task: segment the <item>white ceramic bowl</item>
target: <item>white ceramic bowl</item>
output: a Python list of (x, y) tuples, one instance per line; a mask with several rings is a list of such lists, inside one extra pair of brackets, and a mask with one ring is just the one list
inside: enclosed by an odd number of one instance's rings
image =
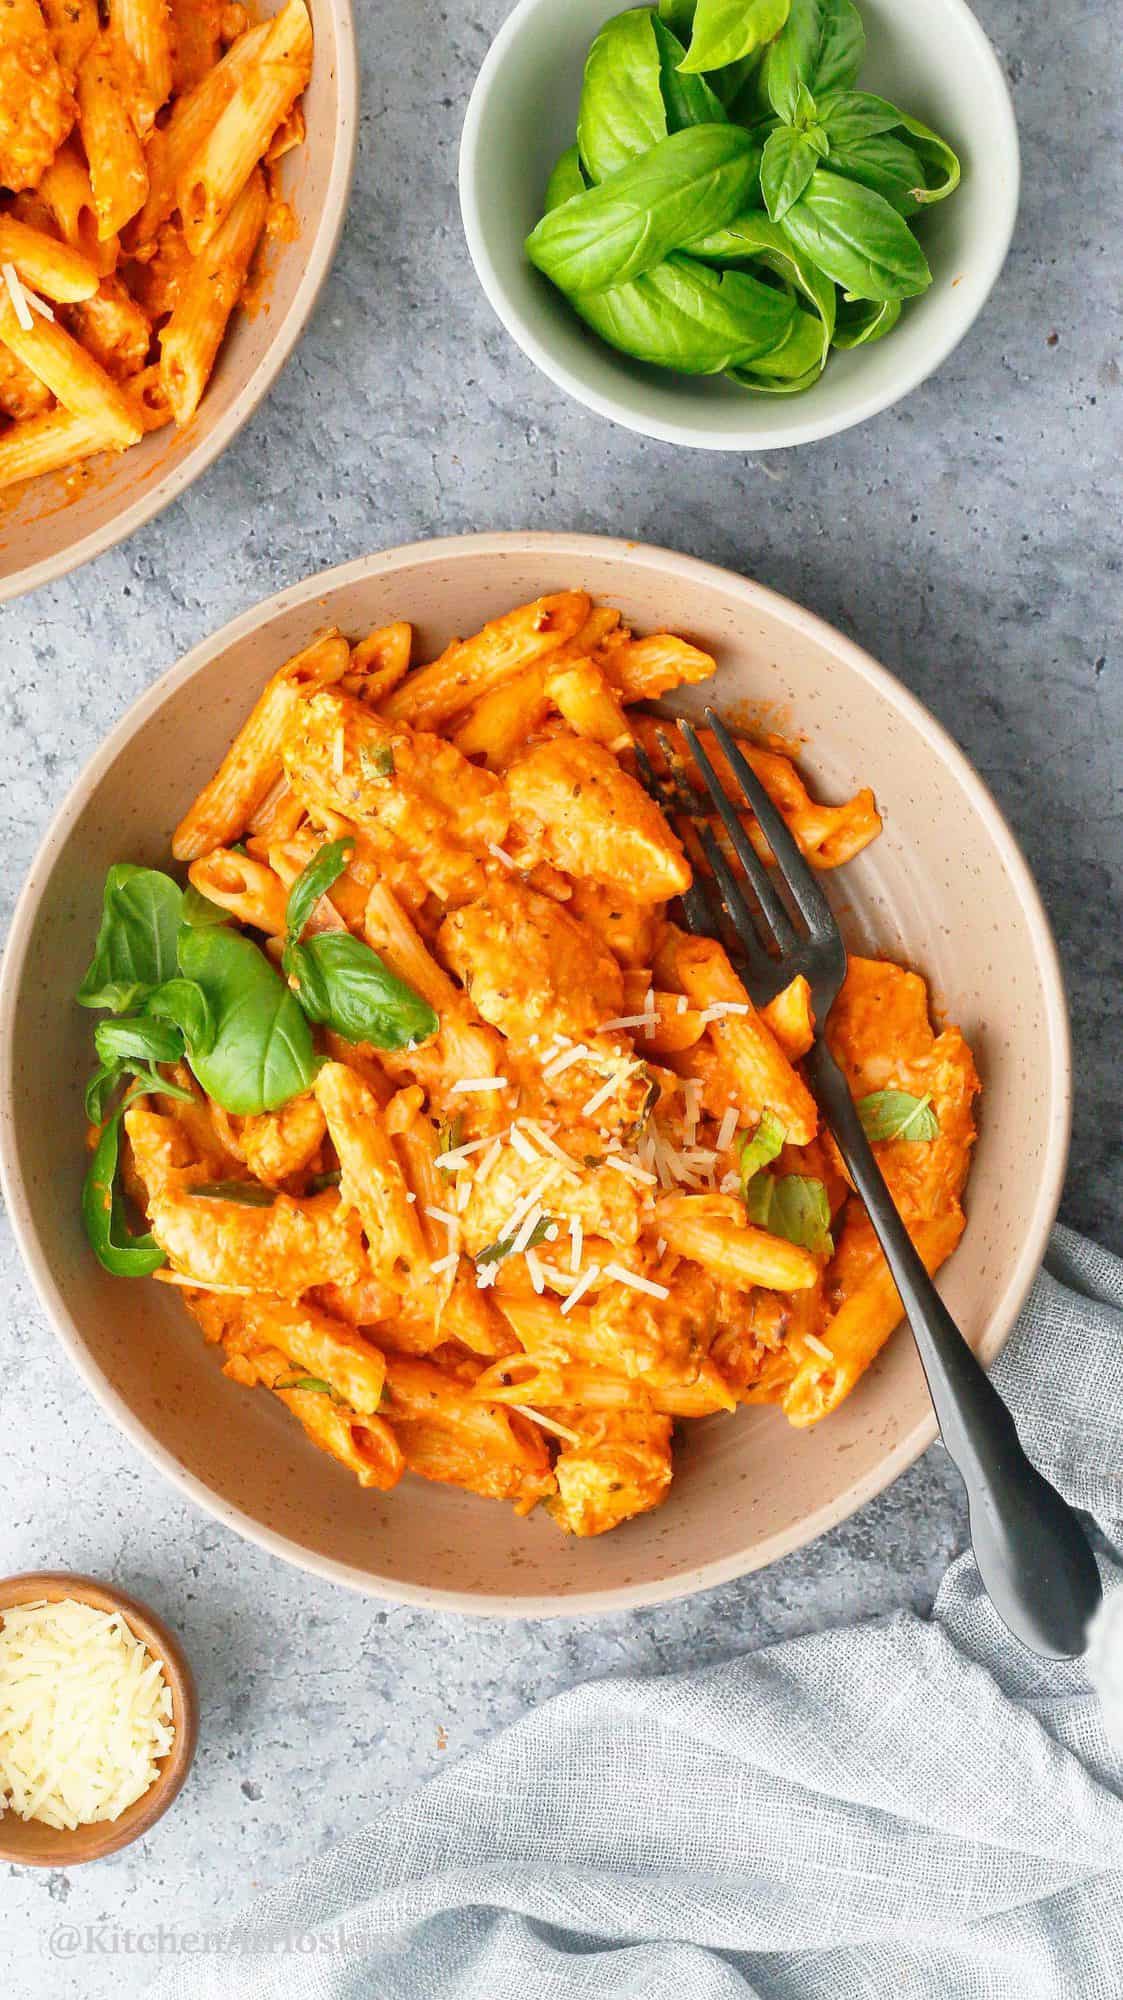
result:
[(835, 352), (816, 386), (793, 397), (756, 396), (723, 379), (679, 376), (631, 361), (599, 341), (525, 257), (524, 240), (539, 218), (547, 178), (559, 154), (573, 142), (586, 51), (605, 18), (622, 10), (621, 0), (519, 0), (484, 60), (468, 107), (460, 153), (460, 202), (469, 249), (484, 292), (509, 333), (547, 376), (589, 408), (647, 436), (694, 447), (752, 452), (821, 439), (871, 417), (906, 395), (943, 362), (977, 317), (1004, 263), (1018, 207), (1019, 153), (1012, 103), (998, 58), (964, 0), (858, 0), (869, 44), (858, 87), (886, 96), (945, 136), (960, 154), (964, 178), (955, 194), (926, 213), (919, 232), (934, 275), (931, 288), (906, 304), (897, 326), (885, 340), (847, 353)]
[[(86, 460), (77, 483), (65, 471), (41, 477), (20, 488), (0, 492), (0, 603), (54, 580), (120, 542), (169, 504), (219, 456), (271, 388), (306, 326), (331, 267), (346, 212), (357, 144), (359, 75), (350, 0), (309, 0), (315, 37), (312, 76), (302, 100), (306, 126), (305, 141), (279, 161), (279, 190), (295, 213), (298, 233), (294, 242), (268, 248), (260, 304), (251, 312), (235, 311), (199, 409), (182, 431), (170, 427), (154, 432), (125, 452)], [(267, 0), (263, 13), (275, 12), (280, 0)]]
[(940, 1282), (945, 1298), (984, 1361), (994, 1358), (1038, 1270), (1059, 1195), (1067, 1148), (1070, 1090), (1066, 1006), (1049, 928), (1022, 856), (993, 801), (952, 740), (900, 684), (831, 627), (758, 585), (680, 554), (596, 537), (524, 533), (471, 536), (392, 550), (313, 577), (251, 610), (197, 647), (133, 705), (79, 778), (44, 839), (17, 906), (0, 986), (0, 1176), (21, 1250), (61, 1343), (113, 1419), (180, 1490), (257, 1543), (319, 1574), (380, 1596), (464, 1612), (535, 1616), (619, 1609), (683, 1595), (770, 1562), (839, 1521), (912, 1462), (936, 1431), (913, 1342), (900, 1331), (838, 1412), (812, 1431), (794, 1431), (774, 1409), (756, 1408), (681, 1425), (674, 1483), (665, 1506), (593, 1541), (566, 1537), (540, 1512), (522, 1521), (500, 1504), (409, 1477), (391, 1494), (361, 1490), (348, 1472), (310, 1445), (276, 1400), (232, 1385), (169, 1286), (110, 1278), (91, 1255), (78, 1210), (84, 1168), (82, 1086), (91, 1066), (91, 1017), (72, 1000), (96, 932), (105, 868), (119, 858), (167, 867), (171, 829), (220, 758), (270, 672), (329, 623), (355, 634), (401, 616), (416, 624), (420, 657), (431, 658), (453, 637), (538, 594), (582, 585), (641, 630), (677, 629), (715, 653), (718, 676), (691, 695), (729, 709), (761, 700), (812, 733), (803, 762), (821, 796), (837, 799), (870, 782), (885, 816), (885, 834), (835, 878), (832, 894), (851, 940), (915, 964), (973, 1045), (984, 1081), (981, 1135), (967, 1194), (968, 1230)]

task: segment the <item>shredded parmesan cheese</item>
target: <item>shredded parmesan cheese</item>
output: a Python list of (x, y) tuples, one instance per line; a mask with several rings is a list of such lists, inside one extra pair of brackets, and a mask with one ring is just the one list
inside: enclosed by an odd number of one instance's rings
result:
[(617, 1086), (617, 1079), (613, 1077), (608, 1079), (585, 1103), (581, 1108), (581, 1116), (590, 1118), (612, 1096)]
[(818, 1337), (810, 1333), (804, 1333), (802, 1337), (805, 1345), (814, 1353), (822, 1359), (833, 1365), (835, 1358), (829, 1347)]
[(590, 1051), (584, 1043), (576, 1043), (545, 1063), (542, 1069), (542, 1078), (551, 1080), (560, 1074), (574, 1063), (589, 1055)]
[(739, 1113), (736, 1105), (731, 1105), (724, 1114), (715, 1140), (716, 1150), (719, 1154), (725, 1152), (731, 1144), (738, 1127)]
[(510, 1403), (509, 1408), (546, 1430), (575, 1445), (580, 1445), (582, 1440), (579, 1434), (568, 1427), (527, 1406)]
[(459, 1078), (450, 1085), (450, 1094), (455, 1093), (488, 1092), (508, 1088), (508, 1078), (501, 1076), (493, 1077)]
[(563, 1315), (568, 1313), (600, 1275), (600, 1266), (594, 1263), (583, 1272), (570, 1292), (560, 1306), (560, 1311)]
[(21, 282), (13, 264), (6, 261), (0, 268), (18, 324), (25, 332), (33, 329), (33, 320)]
[(651, 1017), (646, 1013), (641, 1013), (607, 1019), (599, 1024), (598, 1032), (604, 1032), (630, 1029), (636, 1027), (644, 1027)]
[(120, 1615), (68, 1599), (12, 1607), (0, 1619), (0, 1803), (22, 1818), (69, 1829), (99, 1821), (113, 1821), (152, 1786), (175, 1738), (172, 1697), (159, 1660), (152, 1657)]
[(660, 1300), (667, 1300), (670, 1295), (669, 1287), (631, 1271), (617, 1263), (611, 1263), (604, 1266), (605, 1276), (633, 1289), (640, 1291)]
[(496, 843), (488, 842), (487, 849), (503, 866), (512, 871), (516, 870), (516, 863), (509, 853)]

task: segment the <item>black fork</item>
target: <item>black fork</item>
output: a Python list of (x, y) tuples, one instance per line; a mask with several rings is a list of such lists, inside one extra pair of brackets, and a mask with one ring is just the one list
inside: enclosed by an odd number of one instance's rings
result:
[(801, 971), (811, 986), (816, 1032), (806, 1063), (811, 1088), (869, 1215), (896, 1284), (921, 1358), (944, 1444), (963, 1479), (968, 1499), (972, 1542), (980, 1576), (999, 1615), (1015, 1637), (1036, 1654), (1070, 1658), (1084, 1651), (1087, 1625), (1101, 1598), (1100, 1578), (1090, 1545), (1076, 1513), (1028, 1460), (1019, 1442), (1014, 1421), (944, 1304), (903, 1223), (872, 1151), (844, 1076), (828, 1047), (822, 1028), (846, 973), (846, 950), (827, 899), (780, 814), (720, 718), (707, 708), (707, 720), (775, 860), (790, 908), (751, 842), (692, 725), (678, 724), (753, 894), (750, 902), (685, 773), (669, 735), (660, 738), (670, 775), (661, 780), (640, 744), (635, 747), (642, 781), (667, 814), (688, 815), (721, 899), (699, 871), (683, 902), (687, 929), (709, 935), (735, 934), (747, 991), (756, 1005), (765, 1005)]

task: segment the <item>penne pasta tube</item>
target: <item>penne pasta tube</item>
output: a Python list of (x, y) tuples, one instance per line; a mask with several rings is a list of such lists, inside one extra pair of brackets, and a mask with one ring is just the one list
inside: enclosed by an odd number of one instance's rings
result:
[(118, 382), (129, 379), (145, 368), (151, 343), (151, 324), (147, 315), (132, 297), (119, 277), (112, 274), (101, 279), (93, 296), (72, 307), (67, 315), (68, 325), (88, 353)]
[(191, 159), (198, 152), (238, 85), (240, 79), (258, 58), (271, 24), (266, 22), (245, 32), (216, 64), (185, 95), (175, 100), (166, 124), (155, 128), (148, 138), (146, 150), (149, 174), (148, 195), (129, 235), (137, 247), (152, 242), (161, 224), (170, 216), (177, 203), (177, 182)]
[(40, 0), (43, 15), (49, 27), (57, 59), (71, 89), (81, 61), (98, 36), (100, 28), (97, 0)]
[(144, 425), (132, 401), (90, 354), (59, 323), (34, 316), (31, 328), (20, 327), (11, 301), (5, 292), (0, 294), (0, 341), (50, 389), (64, 409), (98, 427), (105, 443), (119, 446), (134, 443), (143, 435)]
[(341, 1200), (356, 1211), (363, 1225), (376, 1273), (390, 1275), (398, 1268), (407, 1273), (431, 1260), (414, 1206), (407, 1200), (410, 1192), (377, 1100), (356, 1073), (340, 1062), (327, 1062), (316, 1077), (315, 1090), (341, 1165)]
[(711, 676), (716, 669), (713, 657), (672, 634), (652, 634), (639, 639), (612, 634), (595, 658), (624, 703), (656, 699), (682, 685), (693, 685)]
[(98, 272), (93, 263), (81, 252), (43, 231), (30, 227), (7, 214), (0, 214), (0, 263), (12, 263), (22, 281), (44, 297), (57, 302), (73, 302), (90, 298), (98, 288)]
[(598, 742), (617, 753), (632, 743), (631, 729), (619, 699), (600, 669), (589, 660), (576, 662), (548, 675), (546, 683), (547, 693), (559, 712), (577, 734)]
[(672, 1250), (704, 1266), (713, 1277), (739, 1291), (761, 1286), (782, 1291), (799, 1291), (817, 1283), (820, 1268), (809, 1251), (748, 1223), (741, 1203), (735, 1195), (668, 1194), (658, 1201), (656, 1213), (658, 1228)]
[(247, 272), (266, 221), (268, 198), (263, 174), (255, 170), (226, 217), (193, 261), (170, 318), (160, 334), (160, 364), (176, 423), (183, 426), (194, 414), (210, 376), (231, 313), (244, 288)]
[(132, 116), (119, 46), (109, 34), (101, 34), (79, 64), (76, 87), (81, 138), (85, 150), (100, 240), (114, 237), (142, 207), (148, 190), (148, 175), (145, 158)]
[(406, 1462), (391, 1428), (377, 1415), (362, 1415), (319, 1388), (294, 1387), (292, 1360), (275, 1348), (244, 1348), (229, 1338), (223, 1343), (229, 1356), (223, 1372), (248, 1388), (260, 1384), (270, 1389), (300, 1423), (310, 1441), (352, 1471), (361, 1487), (388, 1490), (397, 1484)]
[(232, 1338), (237, 1347), (276, 1348), (298, 1372), (326, 1381), (339, 1399), (360, 1415), (373, 1415), (380, 1407), (386, 1375), (384, 1353), (354, 1328), (306, 1303), (287, 1305), (276, 1300), (248, 1298), (240, 1309), (238, 1333)]
[(176, 180), (176, 197), (189, 247), (197, 255), (214, 236), (231, 211), (274, 134), (309, 81), (312, 61), (312, 25), (303, 0), (290, 0), (271, 21), (256, 60), (242, 72), (234, 92), (196, 152), (192, 154)]
[(65, 242), (84, 257), (101, 278), (115, 269), (119, 253), (119, 241), (115, 234), (103, 239), (99, 235), (98, 220), (88, 168), (72, 138), (57, 153), (41, 179), (37, 192), (49, 211)]
[(170, 95), (172, 87), (172, 47), (167, 0), (109, 0), (109, 15), (111, 26), (133, 57), (154, 110), (162, 106)]
[(338, 680), (347, 669), (350, 656), (346, 640), (334, 629), (314, 641), (287, 662), (268, 683), (212, 780), (203, 788), (172, 837), (173, 854), (181, 861), (193, 861), (217, 846), (232, 844), (244, 832), (249, 820), (282, 776), (281, 749), (285, 726), (291, 712), (308, 690)]
[(173, 87), (179, 99), (190, 92), (218, 63), (221, 52), (218, 10), (201, 6), (198, 0), (171, 0), (169, 9), (173, 57), (172, 66)]
[(765, 1109), (771, 1109), (783, 1125), (789, 1142), (806, 1145), (817, 1131), (818, 1115), (814, 1100), (773, 1033), (752, 1004), (721, 945), (713, 939), (689, 936), (668, 924), (656, 958), (656, 972), (667, 985), (677, 985), (695, 1008), (710, 1015), (706, 1029), (721, 1062), (722, 1072), (745, 1114), (756, 1120)]
[(271, 868), (245, 854), (219, 848), (193, 862), (188, 869), (189, 880), (200, 894), (237, 917), (239, 921), (272, 935), (283, 935), (285, 928), (286, 886)]
[(388, 719), (406, 721), (416, 728), (433, 729), (502, 683), (561, 647), (579, 631), (590, 613), (590, 600), (584, 592), (572, 591), (541, 598), (489, 623), (471, 639), (453, 642), (439, 660), (412, 673), (383, 707)]
[[(17, 421), (37, 416), (51, 407), (53, 401), (50, 391), (29, 369), (4, 347), (0, 345), (0, 412)], [(0, 432), (0, 441), (10, 433)]]

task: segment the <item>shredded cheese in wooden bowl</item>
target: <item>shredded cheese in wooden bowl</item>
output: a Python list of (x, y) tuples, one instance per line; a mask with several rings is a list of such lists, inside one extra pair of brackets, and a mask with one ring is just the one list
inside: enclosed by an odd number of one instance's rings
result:
[(114, 1820), (151, 1788), (175, 1740), (172, 1693), (162, 1664), (134, 1634), (122, 1615), (74, 1599), (13, 1605), (0, 1615), (0, 1806), (26, 1820), (35, 1819), (60, 1830)]

